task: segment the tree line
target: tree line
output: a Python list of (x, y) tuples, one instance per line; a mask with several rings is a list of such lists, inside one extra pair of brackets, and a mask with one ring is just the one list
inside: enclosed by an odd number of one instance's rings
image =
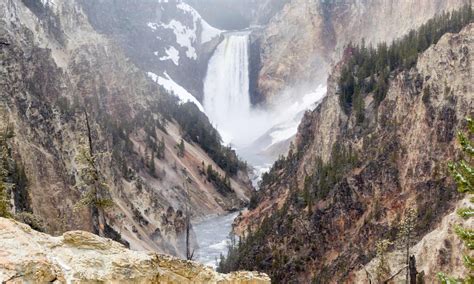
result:
[(412, 30), (406, 35), (388, 45), (386, 42), (379, 43), (375, 48), (372, 45), (366, 46), (364, 39), (358, 46), (351, 43), (346, 47), (345, 53), (348, 57), (342, 69), (338, 83), (340, 104), (344, 111), (348, 114), (354, 111), (359, 122), (363, 120), (363, 95), (373, 93), (375, 101), (377, 105), (385, 98), (389, 85), (389, 78), (392, 72), (398, 72), (402, 70), (406, 70), (416, 66), (419, 53), (423, 52), (429, 48), (432, 44), (436, 44), (443, 35), (447, 33), (457, 33), (468, 24), (473, 22), (472, 6), (470, 3), (463, 6), (461, 9), (450, 12), (445, 12), (428, 21), (416, 30)]

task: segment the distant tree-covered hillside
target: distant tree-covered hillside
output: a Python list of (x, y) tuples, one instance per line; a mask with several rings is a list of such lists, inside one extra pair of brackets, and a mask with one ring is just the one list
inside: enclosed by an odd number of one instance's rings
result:
[[(362, 94), (373, 93), (377, 104), (384, 99), (388, 88), (389, 75), (393, 72), (411, 68), (415, 66), (417, 62), (418, 54), (424, 51), (434, 44), (446, 33), (457, 33), (465, 26), (473, 21), (472, 5), (468, 4), (460, 9), (452, 12), (446, 12), (437, 16), (421, 26), (418, 30), (412, 30), (405, 36), (393, 42), (389, 45), (386, 43), (381, 43), (374, 47), (365, 45), (364, 41), (359, 45), (349, 44), (346, 49), (346, 53), (349, 57), (342, 70), (339, 82), (340, 103), (346, 113), (353, 111), (360, 114), (363, 107)], [(358, 120), (363, 120), (362, 114), (357, 116)]]

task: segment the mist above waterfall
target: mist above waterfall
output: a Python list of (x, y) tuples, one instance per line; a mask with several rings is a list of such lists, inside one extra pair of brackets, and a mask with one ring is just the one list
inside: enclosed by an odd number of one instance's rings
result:
[(218, 46), (209, 62), (207, 74), (204, 83), (204, 109), (211, 121), (219, 131), (225, 144), (229, 144), (236, 148), (244, 158), (252, 161), (255, 154), (264, 151), (273, 144), (289, 139), (296, 134), (298, 125), (305, 110), (310, 108), (325, 95), (325, 87), (320, 86), (298, 94), (288, 91), (278, 96), (278, 99), (264, 108), (255, 108), (251, 105), (249, 95), (249, 52), (248, 48), (249, 32), (226, 33), (224, 40)]

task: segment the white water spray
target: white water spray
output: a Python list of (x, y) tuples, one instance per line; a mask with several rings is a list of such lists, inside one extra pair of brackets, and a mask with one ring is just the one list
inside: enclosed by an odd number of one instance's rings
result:
[(226, 33), (224, 40), (219, 44), (209, 62), (207, 74), (204, 83), (204, 109), (210, 120), (218, 130), (222, 137), (225, 144), (230, 144), (235, 147), (240, 155), (256, 167), (262, 162), (254, 159), (272, 145), (290, 138), (296, 133), (298, 124), (305, 110), (313, 108), (317, 102), (325, 95), (325, 87), (310, 88), (307, 93), (297, 93), (290, 91), (279, 94), (273, 104), (268, 106), (264, 109), (252, 108), (249, 95), (249, 32)]

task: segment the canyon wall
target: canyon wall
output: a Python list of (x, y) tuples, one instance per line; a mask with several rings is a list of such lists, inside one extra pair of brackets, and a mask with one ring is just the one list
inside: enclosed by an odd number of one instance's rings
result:
[[(258, 77), (258, 92), (268, 100), (277, 95), (283, 90), (297, 87), (294, 92), (303, 92), (320, 84), (324, 84), (331, 66), (340, 59), (344, 47), (349, 43), (360, 43), (363, 38), (367, 46), (371, 44), (375, 45), (382, 41), (389, 42), (405, 34), (411, 29), (418, 27), (436, 14), (458, 8), (469, 1), (463, 0), (424, 0), (420, 1), (408, 0), (397, 1), (389, 0), (326, 1), (322, 0), (291, 0), (284, 3), (283, 8), (272, 17), (258, 36), (260, 44), (260, 69)], [(261, 11), (268, 11), (267, 1), (261, 3)]]
[[(420, 55), (415, 69), (392, 73), (387, 94), (377, 107), (373, 93), (364, 95), (364, 120), (359, 122), (353, 111), (348, 115), (340, 106), (338, 86), (339, 73), (345, 61), (338, 64), (329, 78), (327, 96), (315, 110), (307, 112), (299, 127), (295, 145), (286, 157), (276, 162), (268, 174), (264, 175), (260, 190), (250, 210), (236, 219), (236, 230), (240, 235), (252, 237), (243, 245), (243, 256), (235, 260), (240, 268), (253, 268), (268, 272), (275, 281), (285, 282), (296, 277), (303, 283), (311, 280), (322, 283), (360, 280), (367, 275), (361, 267), (375, 257), (375, 245), (378, 240), (396, 238), (400, 221), (410, 208), (417, 208), (416, 240), (420, 242), (414, 247), (418, 265), (425, 271), (425, 281), (436, 282), (435, 271), (458, 273), (463, 270), (460, 258), (461, 242), (457, 241), (451, 225), (466, 222), (455, 217), (453, 212), (458, 198), (453, 180), (449, 176), (446, 162), (460, 158), (460, 150), (456, 140), (456, 131), (464, 130), (466, 116), (473, 116), (474, 90), (473, 79), (474, 24), (469, 24), (458, 34), (445, 34), (438, 43)], [(439, 262), (435, 258), (436, 254), (440, 256)], [(373, 259), (371, 269), (377, 261)]]
[[(0, 58), (2, 62), (0, 70), (2, 132), (7, 124), (12, 126), (14, 135), (8, 142), (8, 155), (20, 165), (26, 177), (26, 193), (22, 191), (23, 203), (19, 205), (18, 198), (12, 198), (11, 208), (14, 213), (21, 213), (21, 208), (29, 207), (32, 214), (44, 221), (42, 229), (49, 233), (58, 234), (68, 230), (79, 229), (93, 231), (91, 212), (86, 208), (77, 208), (77, 204), (86, 191), (81, 185), (79, 173), (82, 166), (77, 159), (80, 148), (86, 144), (88, 135), (86, 119), (88, 114), (94, 151), (98, 154), (97, 165), (109, 188), (114, 206), (107, 211), (106, 233), (109, 237), (119, 240), (134, 249), (148, 249), (178, 255), (184, 255), (185, 204), (189, 204), (195, 221), (209, 215), (220, 214), (239, 208), (247, 202), (251, 186), (244, 167), (227, 176), (227, 170), (218, 166), (237, 158), (231, 150), (220, 148), (218, 135), (203, 114), (192, 104), (184, 104), (148, 79), (144, 72), (134, 64), (114, 38), (101, 33), (92, 26), (81, 4), (73, 0), (59, 1), (0, 0)], [(209, 143), (203, 144), (184, 132), (184, 118), (187, 114), (202, 138), (213, 137)], [(211, 165), (218, 177), (229, 176), (225, 190), (207, 177), (205, 169)], [(225, 153), (216, 164), (210, 156), (210, 151), (203, 150), (202, 145), (210, 146), (211, 142)], [(182, 137), (186, 138), (182, 155), (177, 150)], [(10, 191), (13, 197), (20, 194), (17, 187)]]

